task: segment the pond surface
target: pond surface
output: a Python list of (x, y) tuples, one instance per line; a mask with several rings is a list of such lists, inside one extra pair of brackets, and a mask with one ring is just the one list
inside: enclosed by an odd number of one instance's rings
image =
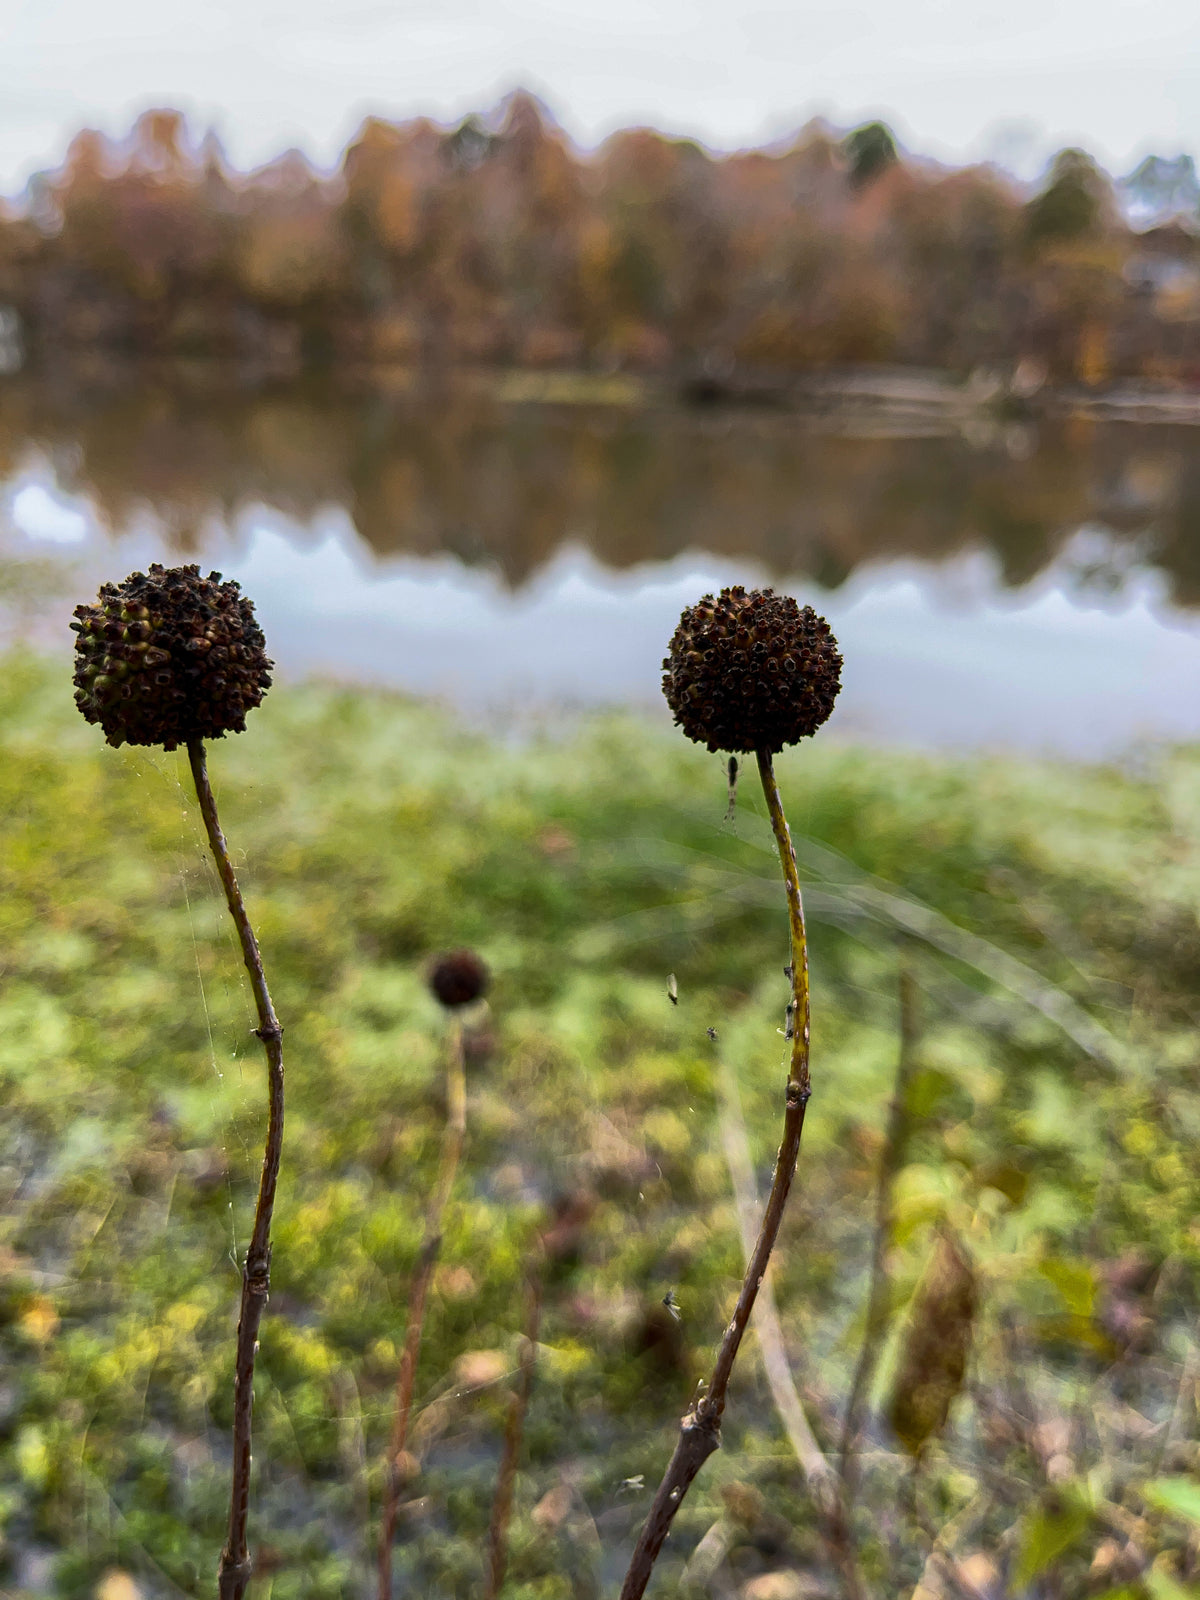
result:
[(313, 389), (223, 394), (143, 383), (135, 387), (8, 380), (0, 392), (0, 615), (6, 634), (62, 642), (73, 603), (150, 561), (197, 560), (241, 581), (254, 600), (283, 675), (321, 674), (443, 696), (472, 715), (508, 724), (600, 705), (641, 705), (666, 718), (659, 691), (660, 659), (681, 607), (724, 582), (774, 582), (829, 616), (846, 658), (843, 690), (832, 726), (844, 737), (954, 748), (1018, 748), (1088, 757), (1115, 754), (1146, 738), (1200, 738), (1200, 431), (1114, 424), (1004, 425), (980, 419), (964, 430), (908, 436), (882, 414), (865, 424), (771, 413), (500, 402), (480, 395), (398, 395)]

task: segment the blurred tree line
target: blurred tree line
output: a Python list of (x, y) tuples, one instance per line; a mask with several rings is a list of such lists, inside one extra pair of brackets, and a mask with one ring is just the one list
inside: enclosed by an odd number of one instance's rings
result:
[(16, 312), (29, 355), (71, 351), (235, 358), (289, 371), (334, 364), (485, 365), (666, 372), (711, 379), (880, 362), (1021, 374), (1018, 388), (1031, 381), (1200, 380), (1200, 244), (1192, 228), (1200, 201), (1191, 161), (1149, 158), (1117, 188), (1082, 150), (1061, 151), (1032, 196), (993, 166), (949, 170), (903, 154), (885, 125), (872, 122), (844, 137), (815, 121), (785, 145), (715, 156), (696, 143), (640, 128), (618, 132), (592, 154), (578, 152), (536, 99), (517, 91), (492, 114), (446, 129), (424, 118), (401, 124), (368, 118), (332, 174), (321, 174), (295, 149), (248, 175), (234, 171), (212, 133), (195, 144), (179, 112), (148, 111), (120, 143), (88, 130), (74, 138), (61, 167), (33, 179), (23, 200), (0, 213), (0, 300)]

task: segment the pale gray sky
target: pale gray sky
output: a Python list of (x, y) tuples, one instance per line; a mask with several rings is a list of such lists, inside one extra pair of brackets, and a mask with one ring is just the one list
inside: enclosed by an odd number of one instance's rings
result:
[(1064, 142), (1081, 142), (1119, 172), (1145, 152), (1200, 151), (1200, 7), (1190, 0), (912, 0), (745, 0), (316, 0), (0, 0), (0, 189), (12, 193), (37, 168), (56, 163), (70, 134), (85, 123), (119, 134), (148, 105), (174, 104), (216, 127), (239, 165), (264, 160), (292, 143), (328, 164), (368, 110), (402, 118), (423, 111), (445, 119), (487, 107), (518, 83), (537, 91), (574, 136), (589, 144), (623, 123), (647, 122), (727, 148), (781, 135), (820, 111), (842, 125), (885, 115), (911, 148), (950, 160), (999, 153), (1024, 170)]

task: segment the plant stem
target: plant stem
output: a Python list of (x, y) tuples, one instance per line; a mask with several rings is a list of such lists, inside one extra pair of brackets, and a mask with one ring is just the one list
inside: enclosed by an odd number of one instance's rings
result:
[(406, 1338), (397, 1377), (395, 1410), (387, 1463), (386, 1484), (377, 1561), (379, 1600), (390, 1600), (392, 1589), (392, 1554), (401, 1493), (405, 1477), (401, 1466), (410, 1422), (428, 1292), (442, 1243), (442, 1216), (451, 1193), (465, 1137), (466, 1109), (464, 1038), (462, 1024), (456, 1021), (451, 1025), (446, 1074), (447, 1114), (438, 1173), (427, 1209), (423, 1241), (410, 1292)]
[(624, 1579), (620, 1600), (641, 1600), (675, 1514), (705, 1460), (720, 1447), (720, 1432), (729, 1380), (779, 1229), (795, 1172), (811, 1084), (809, 1069), (810, 1007), (806, 933), (796, 859), (769, 752), (761, 749), (756, 756), (785, 882), (791, 940), (791, 1051), (785, 1091), (784, 1129), (762, 1222), (731, 1320), (725, 1332), (707, 1388), (682, 1421), (679, 1439), (654, 1499)]
[[(775, 1406), (817, 1509), (820, 1530), (831, 1563), (842, 1584), (842, 1600), (866, 1600), (867, 1592), (854, 1549), (843, 1485), (824, 1454), (812, 1430), (791, 1373), (773, 1290), (772, 1275), (767, 1271), (752, 1314), (760, 1352)], [(754, 1217), (758, 1202), (749, 1145), (736, 1076), (731, 1060), (719, 1057), (721, 1131), (735, 1196), (744, 1255), (749, 1258), (754, 1245)]]
[(219, 1600), (241, 1600), (253, 1570), (246, 1539), (249, 1499), (254, 1369), (259, 1329), (269, 1293), (271, 1254), (270, 1228), (282, 1153), (284, 1113), (284, 1082), (281, 1028), (268, 991), (258, 944), (235, 876), (208, 777), (205, 748), (201, 740), (188, 742), (189, 760), (204, 823), (229, 910), (237, 930), (260, 1024), (255, 1031), (263, 1043), (268, 1069), (268, 1123), (254, 1224), (242, 1271), (242, 1288), (236, 1340), (234, 1399), (233, 1464), (228, 1533), (218, 1568)]
[(857, 1494), (859, 1473), (856, 1451), (888, 1317), (891, 1286), (886, 1262), (892, 1236), (892, 1191), (897, 1174), (903, 1166), (909, 1130), (906, 1100), (915, 1060), (918, 1028), (916, 984), (910, 967), (905, 962), (899, 971), (899, 1046), (897, 1067), (884, 1144), (878, 1171), (870, 1279), (863, 1340), (847, 1403), (839, 1448), (839, 1470), (848, 1505), (852, 1505)]
[(531, 1268), (528, 1283), (528, 1309), (520, 1361), (518, 1384), (509, 1407), (488, 1538), (488, 1570), (484, 1588), (484, 1600), (497, 1600), (503, 1585), (507, 1563), (507, 1540), (525, 1418), (533, 1386), (543, 1293), (541, 1247), (539, 1242), (536, 1259)]

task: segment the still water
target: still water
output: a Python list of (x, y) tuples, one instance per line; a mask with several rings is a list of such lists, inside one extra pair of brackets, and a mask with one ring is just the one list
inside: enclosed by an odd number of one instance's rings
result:
[(1200, 737), (1200, 431), (1116, 425), (975, 425), (914, 435), (878, 416), (869, 425), (773, 414), (500, 402), (483, 397), (288, 390), (253, 394), (11, 381), (0, 392), (0, 627), (44, 644), (63, 641), (73, 602), (150, 561), (198, 560), (240, 580), (254, 599), (282, 674), (377, 682), (447, 699), (474, 717), (509, 724), (609, 704), (644, 706), (665, 719), (658, 688), (660, 659), (681, 607), (724, 582), (775, 582), (829, 616), (846, 657), (843, 693), (832, 725), (843, 737), (962, 749), (1011, 748), (1093, 757), (1120, 753), (1144, 739)]

